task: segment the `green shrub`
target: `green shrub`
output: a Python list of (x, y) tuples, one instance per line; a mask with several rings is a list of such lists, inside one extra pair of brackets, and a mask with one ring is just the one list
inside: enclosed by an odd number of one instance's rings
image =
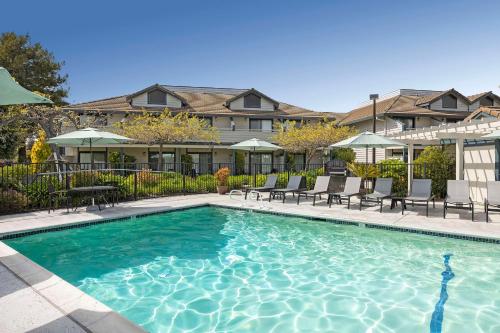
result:
[(15, 190), (10, 189), (0, 191), (0, 214), (12, 213), (16, 213), (21, 211), (29, 205), (29, 201), (27, 197), (23, 194)]
[(398, 159), (387, 159), (377, 163), (378, 167), (378, 177), (387, 178), (393, 178), (392, 192), (396, 196), (405, 196), (407, 193), (407, 167), (406, 163)]
[(446, 190), (446, 184), (448, 179), (454, 179), (454, 168), (455, 162), (453, 156), (447, 151), (435, 146), (427, 146), (423, 151), (414, 161), (415, 166), (414, 171), (414, 176), (417, 178), (428, 178), (432, 179), (432, 193), (439, 197), (444, 197)]
[[(109, 153), (108, 158), (109, 163), (116, 165), (118, 165), (121, 163), (120, 156), (120, 152), (116, 151), (114, 151)], [(130, 155), (124, 154), (124, 163), (127, 164), (134, 163), (136, 162), (136, 158), (134, 156)]]
[(349, 148), (337, 148), (332, 151), (332, 157), (335, 159), (341, 160), (347, 163), (353, 163), (356, 157), (356, 154), (353, 149)]

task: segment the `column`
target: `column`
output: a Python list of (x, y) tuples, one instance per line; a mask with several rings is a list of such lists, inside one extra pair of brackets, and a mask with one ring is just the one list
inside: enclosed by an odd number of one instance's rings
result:
[(464, 178), (464, 168), (463, 170), (464, 162), (463, 156), (464, 152), (464, 139), (462, 138), (457, 138), (456, 141), (456, 180), (463, 180)]
[(408, 194), (412, 193), (411, 192), (411, 186), (413, 179), (413, 167), (414, 149), (414, 145), (413, 143), (409, 143), (408, 146), (408, 153), (407, 172), (408, 172), (407, 177), (408, 185), (407, 183)]

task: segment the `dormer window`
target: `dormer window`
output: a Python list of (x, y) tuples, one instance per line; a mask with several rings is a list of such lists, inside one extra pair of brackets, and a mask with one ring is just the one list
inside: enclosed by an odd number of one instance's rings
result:
[(456, 97), (452, 95), (446, 95), (442, 97), (442, 106), (443, 108), (447, 108), (456, 109), (457, 107), (457, 97)]
[(480, 100), (480, 106), (492, 106), (494, 105), (494, 101), (493, 98), (492, 98), (488, 96), (484, 97)]
[(244, 97), (244, 108), (261, 108), (261, 97), (255, 94), (249, 94), (245, 96)]
[(148, 103), (148, 104), (157, 105), (165, 105), (167, 104), (167, 100), (166, 93), (160, 90), (154, 90), (147, 93)]

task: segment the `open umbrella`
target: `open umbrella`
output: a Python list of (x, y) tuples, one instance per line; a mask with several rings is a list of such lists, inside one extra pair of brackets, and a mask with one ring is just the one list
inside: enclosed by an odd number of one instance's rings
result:
[(54, 104), (51, 100), (27, 90), (16, 82), (5, 68), (0, 67), (0, 105), (10, 105), (33, 104)]
[[(367, 131), (357, 135), (334, 144), (330, 145), (330, 147), (335, 148), (366, 148), (364, 149), (373, 148), (382, 148), (399, 147), (403, 147), (407, 145), (404, 143), (386, 138), (378, 135)], [(368, 163), (368, 154), (366, 154), (366, 163)]]
[[(115, 144), (133, 141), (132, 139), (119, 135), (113, 133), (102, 131), (92, 128), (86, 128), (84, 129), (75, 131), (57, 136), (49, 139), (46, 143), (61, 145), (71, 145), (84, 146), (88, 145), (90, 149), (91, 159), (91, 178), (93, 183), (93, 159), (92, 144)], [(95, 210), (94, 196), (92, 199), (92, 205), (87, 208), (87, 210)]]
[[(266, 141), (255, 138), (248, 140), (230, 146), (231, 149), (248, 151), (252, 153), (259, 152), (270, 152), (278, 150), (282, 148), (274, 144), (270, 143)], [(249, 170), (251, 170), (251, 163), (250, 154), (249, 159)], [(255, 182), (255, 176), (254, 178), (254, 184)]]
[(87, 128), (75, 131), (57, 136), (49, 139), (47, 143), (51, 144), (64, 145), (85, 146), (89, 145), (91, 156), (91, 169), (93, 168), (92, 147), (93, 144), (115, 144), (133, 141), (134, 139), (129, 138), (113, 133), (102, 131), (98, 129), (92, 128)]

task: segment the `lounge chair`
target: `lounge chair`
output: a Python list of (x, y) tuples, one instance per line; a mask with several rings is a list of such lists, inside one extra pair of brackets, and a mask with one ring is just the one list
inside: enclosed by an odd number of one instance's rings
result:
[(500, 181), (488, 181), (487, 184), (487, 197), (486, 197), (484, 202), (484, 206), (486, 217), (486, 222), (488, 222), (489, 218), (489, 211), (496, 211), (496, 212), (500, 211)]
[(432, 179), (417, 179), (412, 181), (411, 191), (409, 196), (402, 198), (402, 215), (406, 207), (406, 203), (411, 201), (412, 206), (426, 206), (426, 216), (428, 216), (429, 210), (429, 202), (432, 201), (433, 203), (433, 208), (435, 208), (435, 198), (432, 194)]
[(470, 188), (468, 180), (447, 180), (447, 194), (444, 201), (443, 208), (443, 218), (446, 218), (447, 209), (452, 208), (457, 209), (461, 209), (470, 210), (472, 214), (472, 221), (474, 221), (474, 204), (470, 196)]
[(347, 177), (345, 183), (344, 190), (341, 192), (329, 193), (328, 200), (330, 208), (334, 198), (339, 204), (342, 204), (342, 199), (347, 199), (347, 204), (348, 210), (350, 207), (350, 200), (352, 196), (356, 196), (360, 194), (361, 181), (361, 177)]
[(369, 194), (362, 195), (360, 199), (360, 209), (361, 211), (364, 202), (369, 202), (373, 203), (380, 204), (380, 212), (382, 212), (383, 202), (384, 199), (391, 198), (392, 194), (392, 188), (393, 178), (377, 178), (375, 183), (375, 187), (373, 192)]
[(254, 187), (246, 188), (245, 191), (245, 201), (247, 198), (247, 196), (250, 191), (265, 192), (269, 192), (275, 188), (276, 187), (276, 183), (278, 178), (277, 175), (269, 175), (266, 180), (264, 186), (260, 187)]
[(272, 189), (270, 192), (269, 201), (277, 195), (281, 195), (283, 203), (285, 203), (287, 193), (292, 193), (294, 197), (296, 192), (297, 193), (306, 189), (306, 181), (305, 177), (301, 176), (291, 176), (289, 179), (288, 183), (286, 188), (276, 189)]
[(318, 176), (316, 179), (314, 189), (310, 190), (305, 190), (298, 192), (297, 200), (297, 204), (299, 204), (301, 196), (305, 196), (307, 200), (308, 196), (313, 196), (313, 207), (315, 204), (317, 194), (318, 195), (321, 201), (321, 194), (326, 194), (330, 192), (332, 188), (333, 184), (331, 176)]

